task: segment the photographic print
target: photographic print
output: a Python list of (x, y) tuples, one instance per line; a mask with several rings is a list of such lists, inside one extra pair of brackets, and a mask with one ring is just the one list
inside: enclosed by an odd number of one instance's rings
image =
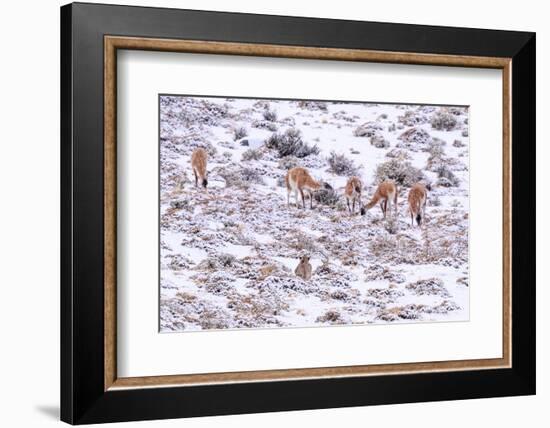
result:
[(469, 320), (469, 161), (468, 106), (419, 105), (392, 103), (160, 95), (159, 100), (159, 202), (160, 332), (232, 329), (245, 329), (461, 321)]

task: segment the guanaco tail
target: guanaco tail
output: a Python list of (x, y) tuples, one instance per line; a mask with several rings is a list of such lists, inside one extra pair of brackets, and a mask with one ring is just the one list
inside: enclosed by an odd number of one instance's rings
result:
[(195, 178), (195, 186), (198, 187), (199, 178), (202, 185), (205, 189), (208, 183), (207, 178), (207, 155), (206, 151), (202, 148), (198, 148), (193, 151), (191, 158), (191, 164), (192, 168)]
[(424, 219), (425, 215), (425, 211), (427, 200), (427, 186), (421, 183), (417, 183), (413, 185), (409, 192), (408, 197), (409, 210), (411, 218), (411, 226), (415, 225), (414, 224), (414, 220), (416, 220), (418, 226), (420, 226)]
[(310, 257), (306, 255), (301, 258), (299, 263), (295, 270), (295, 274), (305, 280), (309, 280), (311, 278), (312, 272), (312, 267), (310, 263), (309, 264)]
[[(344, 194), (346, 199), (347, 205), (349, 212), (353, 215), (355, 211), (355, 205), (357, 200), (358, 206), (361, 207), (362, 181), (358, 177), (354, 176), (349, 178), (345, 187)], [(350, 199), (352, 203), (350, 208)]]
[(387, 180), (381, 183), (380, 183), (375, 193), (370, 201), (361, 208), (361, 215), (365, 215), (366, 211), (370, 209), (378, 203), (380, 203), (380, 206), (385, 220), (388, 207), (389, 207), (391, 212), (392, 203), (395, 212), (397, 212), (397, 201), (398, 193), (397, 188), (394, 182)]
[(285, 182), (287, 190), (287, 205), (290, 206), (290, 195), (293, 191), (295, 198), (296, 207), (299, 207), (298, 198), (299, 193), (301, 196), (303, 209), (305, 207), (305, 198), (307, 194), (310, 199), (310, 208), (313, 209), (313, 194), (322, 188), (331, 189), (333, 188), (326, 183), (322, 183), (313, 179), (307, 170), (307, 169), (300, 167), (296, 167), (289, 170), (285, 178)]

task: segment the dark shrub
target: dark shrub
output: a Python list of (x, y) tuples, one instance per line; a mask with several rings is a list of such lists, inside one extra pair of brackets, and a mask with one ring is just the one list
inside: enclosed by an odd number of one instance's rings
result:
[(377, 166), (375, 177), (377, 182), (381, 182), (387, 180), (392, 180), (400, 185), (406, 186), (408, 187), (424, 179), (424, 174), (419, 169), (412, 166), (410, 162), (406, 161), (400, 161), (396, 159), (392, 159)]
[(300, 131), (294, 128), (290, 128), (283, 134), (274, 133), (266, 141), (266, 147), (277, 151), (279, 157), (292, 156), (299, 158), (304, 158), (307, 156), (314, 154), (319, 154), (320, 151), (317, 145), (310, 146), (302, 140)]
[(242, 161), (258, 160), (262, 158), (262, 153), (260, 150), (256, 149), (249, 149), (242, 153)]
[(457, 187), (460, 182), (453, 172), (444, 165), (442, 165), (435, 171), (438, 175), (438, 179), (437, 184), (443, 187)]
[(240, 140), (248, 135), (247, 129), (244, 127), (234, 128), (234, 141)]
[(452, 131), (457, 125), (457, 120), (455, 115), (451, 113), (446, 109), (441, 109), (432, 116), (431, 123), (432, 128), (439, 130)]
[(337, 154), (336, 152), (332, 151), (328, 159), (329, 167), (329, 171), (335, 174), (343, 176), (350, 176), (357, 175), (359, 168), (355, 166), (354, 161), (341, 154)]

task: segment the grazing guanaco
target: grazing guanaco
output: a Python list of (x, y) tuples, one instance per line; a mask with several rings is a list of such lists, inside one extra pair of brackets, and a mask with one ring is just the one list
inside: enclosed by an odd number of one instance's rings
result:
[(287, 205), (290, 206), (290, 193), (294, 192), (296, 207), (299, 207), (298, 198), (298, 192), (301, 195), (303, 208), (305, 208), (305, 194), (309, 195), (310, 199), (310, 208), (313, 209), (313, 193), (319, 190), (323, 187), (327, 189), (332, 189), (332, 187), (326, 183), (322, 183), (313, 179), (307, 170), (307, 169), (300, 167), (295, 167), (289, 170), (285, 178), (285, 182), (287, 190)]
[(425, 209), (427, 201), (427, 193), (428, 187), (421, 183), (417, 183), (413, 185), (409, 192), (408, 197), (409, 210), (411, 218), (411, 226), (414, 226), (414, 220), (416, 220), (418, 226), (420, 226), (424, 219), (425, 215)]
[(193, 151), (191, 158), (191, 164), (192, 168), (195, 178), (195, 186), (198, 187), (198, 182), (200, 178), (203, 187), (206, 188), (208, 183), (207, 178), (207, 152), (202, 148), (198, 148)]
[(370, 201), (361, 208), (361, 215), (365, 215), (367, 210), (371, 209), (375, 205), (380, 202), (380, 206), (385, 220), (386, 215), (389, 205), (390, 211), (393, 203), (395, 213), (397, 210), (397, 200), (398, 192), (395, 183), (389, 180), (387, 180), (381, 183), (380, 183), (375, 193)]
[[(344, 192), (349, 212), (353, 215), (355, 211), (355, 205), (357, 200), (359, 208), (361, 205), (362, 183), (358, 177), (354, 176), (349, 178), (345, 187), (345, 191)], [(352, 203), (350, 208), (350, 199)]]
[(312, 272), (312, 267), (310, 263), (309, 264), (310, 257), (306, 255), (302, 256), (298, 265), (295, 270), (295, 274), (305, 280), (309, 280), (311, 278)]

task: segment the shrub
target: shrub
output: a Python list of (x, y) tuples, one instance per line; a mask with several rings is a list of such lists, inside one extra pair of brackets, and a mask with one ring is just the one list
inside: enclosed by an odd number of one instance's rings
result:
[(457, 125), (457, 120), (454, 114), (450, 113), (447, 109), (441, 109), (432, 116), (431, 121), (431, 125), (433, 129), (449, 131), (453, 130)]
[(406, 126), (415, 126), (420, 124), (427, 123), (428, 119), (425, 115), (415, 111), (409, 110), (402, 115), (398, 117), (398, 122)]
[(328, 159), (329, 167), (329, 171), (335, 174), (343, 176), (350, 176), (357, 175), (359, 168), (355, 166), (353, 161), (342, 154), (338, 154), (332, 151)]
[(286, 117), (280, 121), (282, 122), (282, 123), (289, 126), (294, 127), (296, 123), (296, 121), (293, 117), (289, 116), (290, 117)]
[(445, 158), (444, 154), (443, 145), (440, 141), (433, 141), (430, 145), (427, 151), (430, 155), (427, 161), (427, 169), (433, 171), (437, 171), (438, 168), (445, 164)]
[(381, 182), (385, 180), (392, 180), (403, 186), (410, 186), (424, 179), (424, 175), (419, 169), (412, 166), (410, 162), (406, 161), (400, 161), (396, 159), (392, 159), (379, 165), (378, 166), (375, 173), (375, 177), (376, 181)]
[(175, 209), (188, 209), (189, 207), (189, 201), (184, 199), (177, 199), (179, 200), (174, 200), (170, 202), (170, 206)]
[(428, 199), (429, 201), (430, 206), (434, 206), (436, 207), (441, 206), (441, 201), (438, 195), (435, 196)]
[(223, 253), (219, 255), (218, 260), (219, 264), (223, 267), (230, 267), (234, 265), (236, 261), (236, 257), (234, 255), (230, 254)]
[(406, 288), (416, 295), (438, 295), (442, 297), (449, 297), (450, 295), (444, 285), (442, 280), (438, 278), (431, 278), (423, 280), (419, 280), (413, 283), (406, 284)]
[(316, 322), (325, 323), (325, 322), (334, 323), (342, 323), (343, 321), (341, 318), (341, 314), (335, 310), (330, 310), (326, 312), (321, 316), (317, 317)]
[(334, 189), (330, 188), (322, 188), (314, 193), (314, 197), (315, 201), (324, 205), (333, 206), (337, 204), (339, 199), (338, 193)]
[(266, 147), (276, 150), (278, 152), (278, 156), (282, 158), (288, 156), (294, 156), (298, 158), (302, 158), (314, 154), (319, 154), (320, 151), (317, 145), (310, 146), (302, 140), (300, 131), (294, 128), (290, 128), (283, 134), (273, 133), (266, 141)]
[(396, 239), (392, 236), (384, 234), (385, 235), (378, 235), (369, 241), (368, 245), (370, 250), (374, 256), (379, 257), (389, 254), (393, 254), (397, 252), (398, 248)]
[(303, 109), (311, 110), (315, 110), (326, 111), (328, 110), (325, 102), (315, 101), (307, 101), (303, 100), (298, 102), (298, 106)]
[(263, 184), (263, 180), (262, 175), (259, 171), (253, 168), (250, 168), (246, 167), (248, 168), (243, 168), (242, 173), (242, 179), (244, 182), (251, 183)]
[(226, 187), (240, 186), (243, 184), (240, 172), (235, 168), (231, 168), (223, 167), (218, 170), (218, 174), (222, 177), (226, 184)]
[(279, 160), (278, 165), (279, 168), (285, 170), (290, 170), (290, 169), (298, 166), (299, 164), (298, 158), (294, 156), (285, 156)]
[(438, 175), (438, 179), (437, 184), (443, 187), (457, 187), (460, 181), (451, 170), (444, 165), (442, 165), (435, 171)]
[(400, 140), (404, 143), (406, 147), (412, 144), (426, 144), (431, 143), (432, 139), (428, 132), (421, 128), (411, 128), (401, 134), (398, 138)]
[(260, 160), (262, 157), (262, 153), (260, 150), (256, 149), (249, 149), (242, 153), (242, 160), (245, 161), (256, 160)]
[(461, 140), (456, 139), (453, 143), (453, 147), (460, 148), (465, 146), (465, 145)]
[(412, 158), (410, 154), (407, 151), (400, 149), (395, 148), (387, 152), (385, 156), (389, 158), (400, 160), (400, 161), (409, 160)]
[(247, 129), (244, 127), (239, 127), (234, 129), (234, 141), (240, 140), (248, 135)]
[(388, 141), (381, 135), (374, 135), (370, 140), (371, 145), (375, 146), (377, 148), (387, 148), (390, 146), (389, 141)]
[(449, 109), (448, 107), (448, 112), (456, 116), (459, 116), (463, 114), (467, 114), (468, 108), (466, 107), (450, 107)]
[(252, 127), (260, 129), (266, 129), (272, 132), (276, 132), (278, 128), (276, 124), (270, 121), (264, 120), (257, 120), (252, 123)]
[(399, 223), (394, 216), (388, 216), (386, 222), (384, 223), (384, 227), (388, 233), (393, 235), (396, 234), (399, 229)]
[(468, 129), (464, 129), (461, 134), (463, 137), (467, 137), (469, 136), (469, 132)]
[(367, 122), (357, 127), (352, 134), (357, 137), (369, 137), (367, 138), (373, 137), (379, 133), (384, 127), (380, 123), (374, 122)]
[(266, 108), (263, 113), (263, 118), (268, 121), (273, 122), (275, 122), (277, 119), (277, 114), (275, 110), (271, 110), (268, 108)]
[(256, 169), (247, 167), (242, 169), (237, 166), (233, 165), (228, 167), (223, 167), (218, 170), (218, 174), (223, 178), (225, 182), (227, 187), (239, 187), (246, 186), (251, 183), (263, 184), (262, 174)]
[(429, 144), (426, 150), (432, 157), (437, 157), (441, 158), (444, 157), (444, 151), (443, 147), (446, 143), (442, 140), (437, 138), (434, 138)]

